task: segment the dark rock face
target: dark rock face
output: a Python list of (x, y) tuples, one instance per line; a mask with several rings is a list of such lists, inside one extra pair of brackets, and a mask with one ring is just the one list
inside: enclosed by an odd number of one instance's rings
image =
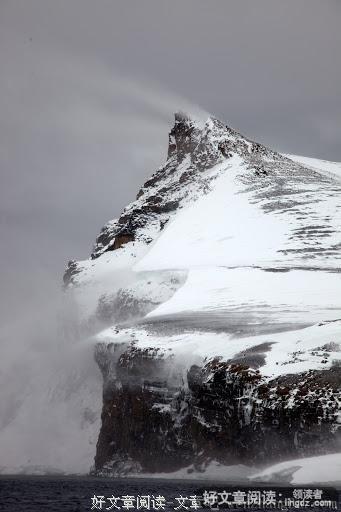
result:
[(169, 136), (168, 159), (176, 158), (176, 163), (180, 164), (188, 154), (192, 153), (198, 143), (200, 135), (200, 131), (189, 117), (183, 113), (179, 112), (175, 114), (175, 124), (170, 133)]
[(340, 395), (339, 384), (341, 376), (341, 368), (335, 367), (330, 369), (280, 377), (268, 382), (262, 377), (259, 371), (242, 364), (213, 360), (203, 366), (191, 365), (187, 371), (174, 358), (155, 349), (138, 349), (132, 345), (112, 346), (99, 345), (95, 356), (102, 371), (104, 380), (102, 426), (97, 446), (95, 469), (97, 474), (120, 474), (132, 472), (166, 472), (174, 471), (192, 464), (200, 470), (212, 459), (224, 464), (243, 463), (251, 464), (324, 453), (341, 446), (340, 432), (337, 428), (338, 399)]
[(107, 250), (111, 250), (112, 245), (116, 235), (119, 230), (118, 221), (115, 219), (106, 224), (102, 229), (99, 235), (97, 236), (91, 256), (92, 259), (94, 259), (101, 255), (101, 254)]
[(79, 272), (78, 263), (74, 260), (70, 260), (65, 270), (63, 278), (63, 281), (65, 288), (73, 282), (73, 276), (77, 275)]
[(110, 364), (114, 364), (115, 379), (108, 378), (108, 371), (112, 372), (113, 368), (100, 363), (105, 381), (101, 431), (97, 446), (96, 461), (96, 470), (105, 469), (115, 472), (120, 472), (120, 468), (127, 461), (134, 461), (135, 467), (147, 471), (157, 471), (160, 466), (171, 469), (176, 463), (176, 432), (171, 430), (172, 423), (170, 415), (161, 413), (159, 407), (166, 406), (172, 399), (177, 389), (171, 385), (172, 378), (167, 369), (169, 360), (158, 357), (157, 351), (138, 351), (132, 350), (115, 353), (109, 358)]
[(115, 237), (114, 244), (107, 250), (116, 250), (128, 243), (134, 241), (134, 235), (131, 233), (127, 233), (129, 232), (125, 233), (121, 233)]

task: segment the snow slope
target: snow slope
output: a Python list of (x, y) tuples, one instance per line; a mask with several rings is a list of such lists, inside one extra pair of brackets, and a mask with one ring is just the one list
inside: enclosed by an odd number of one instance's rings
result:
[(307, 157), (295, 155), (288, 155), (290, 154), (284, 156), (286, 156), (294, 161), (302, 164), (307, 167), (327, 173), (327, 175), (337, 176), (337, 177), (341, 178), (341, 162), (334, 162)]
[(312, 457), (287, 461), (269, 467), (262, 471), (257, 473), (251, 477), (251, 480), (263, 482), (287, 482), (292, 484), (309, 485), (313, 483), (333, 485), (341, 483), (341, 453), (335, 453), (322, 456)]
[(273, 176), (263, 178), (259, 186), (255, 189), (254, 184), (244, 183), (245, 165), (240, 156), (235, 156), (213, 170), (217, 176), (212, 190), (179, 212), (157, 239), (146, 255), (135, 267), (135, 271), (183, 268), (192, 268), (196, 266), (287, 266), (338, 268), (340, 264), (341, 224), (340, 199), (341, 185), (338, 180), (327, 179), (324, 174), (316, 175), (307, 172), (296, 177), (277, 167)]

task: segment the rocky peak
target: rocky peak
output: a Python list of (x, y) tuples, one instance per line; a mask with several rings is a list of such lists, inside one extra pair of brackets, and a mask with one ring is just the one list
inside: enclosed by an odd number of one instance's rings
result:
[(168, 156), (167, 161), (178, 165), (182, 163), (187, 156), (193, 166), (198, 166), (201, 170), (212, 166), (212, 161), (213, 164), (222, 159), (223, 153), (219, 147), (220, 140), (226, 140), (232, 131), (222, 123), (216, 119), (209, 117), (205, 122), (197, 120), (182, 112), (177, 112), (175, 115), (175, 123), (169, 134)]
[(182, 200), (188, 195), (189, 189), (193, 190), (202, 187), (203, 182), (202, 177), (198, 178), (198, 172), (208, 169), (233, 155), (227, 151), (228, 140), (232, 140), (236, 133), (218, 120), (210, 117), (205, 121), (193, 118), (182, 112), (176, 112), (174, 125), (169, 134), (169, 143), (166, 163), (155, 172), (144, 184), (137, 195), (137, 199), (124, 210), (118, 220), (111, 221), (103, 228), (96, 241), (91, 258), (96, 258), (106, 251), (115, 250), (136, 239), (136, 231), (142, 228), (157, 216), (160, 222), (161, 229), (167, 221), (172, 211), (176, 210)]
[(175, 123), (169, 134), (169, 141), (167, 161), (173, 160), (175, 164), (180, 164), (186, 156), (192, 153), (197, 145), (201, 135), (201, 131), (198, 123), (187, 114), (182, 112), (178, 112), (174, 114), (175, 119)]
[(169, 134), (169, 141), (167, 162), (177, 165), (181, 164), (187, 157), (191, 164), (192, 168), (201, 171), (208, 169), (228, 158), (236, 154), (247, 160), (253, 156), (262, 154), (277, 159), (279, 155), (260, 144), (251, 141), (235, 130), (214, 117), (210, 117), (204, 122), (201, 120), (197, 120), (182, 112), (177, 112), (175, 115), (175, 123)]
[[(270, 161), (283, 160), (283, 157), (258, 143), (251, 141), (219, 120), (209, 116), (207, 120), (197, 119), (183, 112), (176, 112), (174, 116), (174, 124), (169, 134), (169, 140), (167, 160), (144, 184), (138, 193), (136, 200), (126, 207), (119, 218), (108, 222), (103, 228), (97, 238), (91, 257), (95, 259), (105, 252), (118, 249), (130, 242), (141, 240), (148, 242), (152, 241), (151, 235), (146, 233), (145, 229), (147, 225), (154, 225), (152, 230), (156, 235), (168, 221), (173, 212), (179, 208), (184, 200), (189, 197), (193, 200), (207, 191), (212, 177), (206, 176), (203, 172), (237, 155), (242, 159), (248, 169), (255, 169), (257, 175), (263, 174), (264, 160)], [(76, 270), (68, 268), (66, 272), (66, 284), (71, 280)]]

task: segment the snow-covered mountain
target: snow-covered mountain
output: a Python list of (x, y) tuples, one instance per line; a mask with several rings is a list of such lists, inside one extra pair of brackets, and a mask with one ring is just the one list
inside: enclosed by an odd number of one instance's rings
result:
[(226, 465), (237, 463), (255, 464), (341, 451), (338, 424), (340, 405), (341, 359), (341, 165), (298, 156), (282, 155), (250, 140), (212, 117), (203, 122), (178, 112), (170, 134), (167, 160), (141, 188), (135, 201), (125, 208), (120, 217), (107, 223), (98, 236), (90, 259), (80, 262), (70, 261), (64, 277), (66, 293), (74, 296), (79, 306), (85, 334), (95, 340), (95, 356), (104, 379), (102, 421), (95, 461), (96, 474), (174, 472), (190, 466), (200, 471), (216, 463)]

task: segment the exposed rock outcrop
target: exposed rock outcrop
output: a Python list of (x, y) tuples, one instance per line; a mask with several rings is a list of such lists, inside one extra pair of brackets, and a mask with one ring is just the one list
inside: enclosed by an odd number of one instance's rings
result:
[(237, 463), (256, 464), (287, 459), (291, 457), (321, 454), (341, 447), (341, 438), (337, 420), (341, 395), (340, 388), (341, 368), (337, 367), (324, 371), (311, 371), (295, 375), (288, 375), (268, 381), (263, 378), (259, 371), (243, 364), (213, 360), (203, 366), (191, 365), (187, 371), (182, 363), (171, 356), (154, 349), (139, 350), (133, 346), (114, 346), (98, 345), (96, 355), (104, 380), (102, 426), (98, 442), (95, 469), (98, 474), (118, 475), (133, 472), (171, 472), (190, 465), (202, 470), (213, 460), (226, 465)]

